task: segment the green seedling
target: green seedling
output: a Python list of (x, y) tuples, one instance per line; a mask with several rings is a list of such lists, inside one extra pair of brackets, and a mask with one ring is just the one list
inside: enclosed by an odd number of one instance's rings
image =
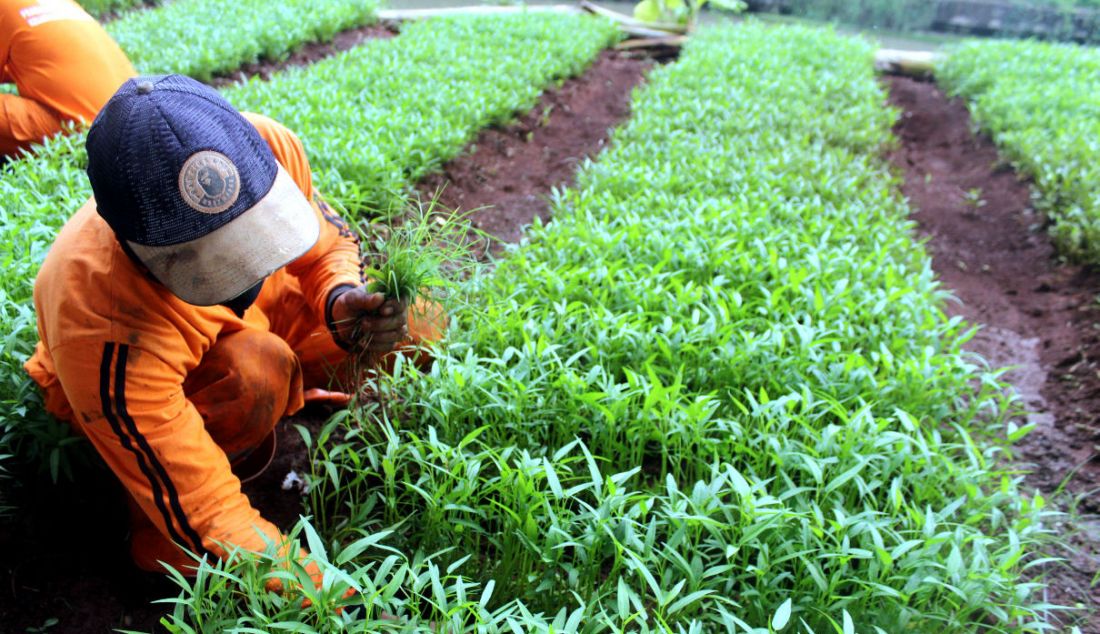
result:
[(473, 264), (472, 247), (484, 235), (472, 228), (465, 214), (443, 208), (438, 204), (438, 194), (426, 202), (416, 199), (400, 217), (383, 224), (361, 224), (361, 243), (367, 265), (363, 273), (370, 279), (367, 290), (384, 294), (388, 298), (410, 305), (422, 298), (432, 301), (440, 301), (459, 278), (466, 274)]
[(981, 188), (972, 188), (963, 193), (963, 203), (968, 207), (971, 212), (976, 212), (986, 205), (987, 201), (982, 197), (983, 193)]

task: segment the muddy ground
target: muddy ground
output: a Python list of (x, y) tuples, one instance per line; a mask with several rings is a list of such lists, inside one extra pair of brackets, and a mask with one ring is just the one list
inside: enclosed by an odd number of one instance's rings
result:
[[(104, 468), (83, 474), (76, 484), (56, 488), (45, 483), (22, 490), (12, 502), (19, 509), (16, 522), (0, 522), (0, 633), (33, 631), (46, 625), (49, 633), (110, 632), (114, 627), (153, 632), (165, 610), (149, 602), (178, 594), (178, 590), (162, 576), (140, 572), (129, 561), (125, 503), (120, 486)], [(479, 228), (502, 241), (516, 241), (535, 217), (547, 218), (550, 188), (569, 186), (578, 163), (602, 150), (611, 130), (628, 117), (631, 92), (654, 62), (647, 58), (605, 51), (584, 74), (544, 93), (535, 107), (509, 124), (484, 129), (465, 154), (446, 164), (440, 174), (425, 179), (418, 189), (425, 196), (440, 191), (442, 204), (468, 212)], [(291, 527), (303, 511), (300, 494), (281, 488), (290, 471), (303, 472), (309, 467), (306, 449), (294, 425), (299, 423), (316, 429), (332, 410), (314, 407), (280, 424), (277, 458), (263, 475), (242, 488), (265, 517), (284, 528)], [(245, 69), (246, 74), (272, 73), (274, 67)], [(359, 35), (380, 36), (375, 26)]]
[[(903, 187), (939, 278), (958, 300), (948, 305), (948, 312), (984, 326), (966, 348), (986, 358), (992, 367), (1015, 367), (1004, 377), (1014, 385), (1036, 429), (1017, 447), (1020, 466), (1030, 471), (1025, 482), (1053, 500), (1071, 516), (1057, 528), (1068, 544), (1054, 554), (1067, 558), (1067, 564), (1047, 567), (1050, 601), (1064, 605), (1100, 606), (1100, 587), (1090, 587), (1100, 550), (1099, 496), (1100, 462), (1096, 461), (1100, 404), (1100, 303), (1100, 273), (1087, 268), (1067, 264), (1058, 259), (1048, 236), (1046, 220), (1031, 206), (1030, 184), (1002, 161), (989, 138), (974, 134), (965, 103), (946, 97), (934, 84), (896, 77), (887, 79), (893, 105), (903, 113), (895, 131), (901, 146), (890, 158), (906, 177)], [(1083, 623), (1083, 632), (1100, 633), (1100, 623)]]

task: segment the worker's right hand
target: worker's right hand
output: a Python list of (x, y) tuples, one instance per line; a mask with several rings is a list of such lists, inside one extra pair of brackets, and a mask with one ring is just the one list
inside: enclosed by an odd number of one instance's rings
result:
[(387, 300), (381, 293), (369, 293), (364, 285), (356, 288), (337, 290), (339, 294), (331, 302), (330, 314), (331, 318), (330, 328), (338, 343), (355, 352), (367, 351), (382, 354), (390, 351), (408, 336), (407, 323), (407, 306), (402, 302), (392, 299)]
[[(306, 550), (302, 549), (299, 553), (299, 560), (309, 578), (309, 582), (318, 590), (322, 589), (324, 578), (323, 573), (316, 561), (310, 559)], [(281, 578), (273, 578), (268, 580), (265, 586), (267, 590), (281, 594), (287, 594), (287, 589)], [(348, 588), (339, 600), (347, 600), (357, 594), (354, 588)], [(313, 606), (313, 600), (306, 596), (302, 598), (301, 608), (306, 609)], [(297, 590), (292, 589), (291, 593), (299, 593), (299, 596), (309, 594), (296, 584), (292, 584)], [(342, 613), (343, 605), (338, 605), (333, 607), (337, 614)]]

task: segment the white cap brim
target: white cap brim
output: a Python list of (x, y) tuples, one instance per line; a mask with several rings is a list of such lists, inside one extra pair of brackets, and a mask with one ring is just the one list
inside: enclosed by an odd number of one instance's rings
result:
[(271, 190), (255, 205), (228, 223), (201, 238), (171, 246), (148, 246), (127, 241), (128, 246), (156, 278), (174, 294), (189, 304), (204, 306), (216, 305), (235, 298), (275, 271), (292, 262), (309, 251), (319, 238), (320, 226), (315, 211), (290, 176), (280, 164)]

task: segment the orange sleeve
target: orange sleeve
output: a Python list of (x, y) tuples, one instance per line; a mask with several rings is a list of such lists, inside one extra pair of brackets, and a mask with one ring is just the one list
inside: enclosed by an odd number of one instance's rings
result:
[(254, 125), (271, 147), (276, 158), (288, 172), (311, 203), (321, 228), (317, 243), (306, 253), (287, 267), (288, 272), (298, 278), (317, 315), (324, 315), (329, 294), (337, 287), (348, 285), (357, 286), (363, 284), (358, 236), (339, 215), (326, 204), (312, 184), (312, 174), (307, 156), (299, 138), (286, 127), (262, 115), (245, 113), (246, 118)]
[(278, 529), (260, 516), (243, 493), (226, 456), (209, 435), (197, 410), (185, 397), (182, 385), (184, 377), (153, 353), (130, 345), (110, 342), (81, 341), (64, 344), (52, 352), (57, 374), (75, 413), (74, 420), (113, 471), (164, 535), (191, 551), (226, 556), (221, 544), (262, 551), (266, 545), (262, 534), (275, 541), (282, 539)]

